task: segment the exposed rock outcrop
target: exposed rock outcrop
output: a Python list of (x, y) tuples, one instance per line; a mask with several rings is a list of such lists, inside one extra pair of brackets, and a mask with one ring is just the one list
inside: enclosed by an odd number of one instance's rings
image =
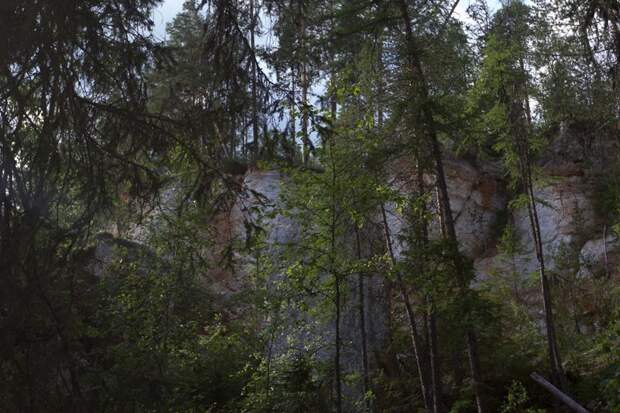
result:
[[(591, 237), (601, 233), (602, 227), (601, 219), (596, 215), (594, 204), (594, 184), (582, 174), (567, 176), (548, 176), (548, 181), (535, 188), (535, 195), (537, 202), (537, 210), (541, 232), (546, 267), (550, 270), (556, 269), (556, 261), (562, 250), (567, 248), (579, 250)], [(495, 273), (503, 273), (516, 270), (526, 276), (538, 270), (538, 263), (535, 255), (534, 244), (527, 207), (519, 207), (509, 212), (509, 224), (513, 226), (518, 248), (508, 257), (501, 253), (489, 254), (475, 259), (475, 268), (479, 278), (484, 279)]]
[[(454, 219), (461, 252), (473, 259), (481, 256), (495, 245), (498, 219), (498, 214), (505, 210), (507, 199), (501, 180), (498, 176), (488, 172), (489, 168), (475, 168), (470, 162), (463, 160), (447, 160), (444, 164), (451, 208)], [(387, 218), (390, 231), (394, 236), (396, 246), (395, 250), (397, 258), (401, 256), (405, 247), (400, 239), (406, 232), (406, 221), (402, 214), (396, 211), (393, 205), (387, 205)], [(392, 181), (392, 187), (406, 195), (412, 192), (414, 187), (411, 177), (414, 172), (410, 170), (405, 174), (406, 168), (402, 162), (395, 166), (397, 170)], [(430, 236), (437, 239), (440, 235), (439, 221), (435, 220), (430, 225)], [(428, 175), (423, 178), (428, 187), (434, 186), (434, 177)], [(436, 210), (436, 199), (433, 199), (429, 208)]]
[[(516, 204), (508, 205), (509, 197), (501, 175), (501, 168), (491, 163), (481, 163), (476, 165), (464, 160), (446, 159), (445, 166), (447, 185), (461, 251), (473, 260), (478, 283), (494, 275), (519, 273), (524, 279), (538, 270), (538, 266), (527, 207)], [(568, 250), (580, 253), (581, 275), (600, 273), (603, 268), (607, 271), (614, 270), (619, 260), (620, 242), (609, 236), (605, 244), (601, 238), (605, 225), (604, 220), (597, 215), (596, 200), (596, 177), (591, 177), (591, 170), (584, 170), (584, 155), (580, 145), (570, 148), (569, 153), (574, 159), (562, 152), (563, 145), (558, 144), (542, 169), (542, 176), (534, 189), (547, 269), (553, 271), (557, 266), (557, 258)], [(405, 247), (401, 237), (406, 234), (406, 221), (393, 205), (387, 205), (388, 224), (394, 237), (396, 257), (401, 257)], [(391, 186), (405, 195), (412, 191), (414, 172), (403, 161), (392, 167), (395, 171)], [(512, 225), (517, 249), (508, 255), (498, 249), (499, 240), (506, 225)], [(439, 222), (435, 221), (431, 223), (430, 233), (432, 237), (439, 238)], [(434, 176), (425, 176), (425, 182), (430, 188), (434, 183)], [(435, 208), (435, 198), (429, 208)]]
[(452, 160), (445, 162), (446, 177), (452, 213), (455, 220), (455, 224), (461, 250), (465, 255), (471, 258), (479, 257), (494, 246), (497, 233), (498, 216), (506, 207), (507, 198), (500, 178), (476, 168), (468, 162)]
[[(445, 164), (447, 184), (461, 252), (473, 260), (478, 284), (496, 276), (529, 278), (538, 268), (527, 209), (516, 204), (509, 208), (509, 197), (500, 168), (492, 163), (474, 163), (466, 160), (446, 159)], [(616, 273), (620, 262), (620, 242), (596, 211), (595, 178), (584, 167), (588, 158), (581, 156), (581, 146), (571, 147), (565, 155), (560, 144), (543, 166), (543, 178), (536, 183), (535, 194), (547, 268), (552, 272), (558, 268), (558, 255), (565, 247), (577, 254), (578, 276), (583, 278)], [(256, 257), (243, 248), (254, 235), (260, 233), (264, 242), (261, 252), (274, 260), (272, 280), (277, 281), (285, 277), (280, 254), (288, 244), (297, 244), (302, 234), (300, 224), (280, 211), (282, 204), (280, 197), (287, 178), (278, 171), (250, 170), (238, 177), (241, 190), (226, 212), (215, 216), (212, 252), (212, 262), (218, 262), (231, 251), (231, 265), (214, 265), (209, 274), (209, 284), (214, 291), (225, 296), (237, 294), (248, 285), (249, 275), (256, 270)], [(388, 327), (389, 293), (382, 276), (366, 277), (366, 315), (370, 353), (380, 352), (384, 345)], [(360, 361), (359, 337), (358, 296), (356, 280), (351, 277), (346, 284), (347, 303), (342, 317), (343, 363), (353, 370)], [(301, 318), (300, 322), (307, 330), (298, 333), (298, 341), (317, 340), (331, 344), (334, 334), (333, 320), (301, 319), (303, 315), (292, 313), (290, 319)], [(407, 229), (405, 220), (396, 205), (390, 204), (386, 206), (388, 223), (397, 260), (401, 258), (406, 247), (402, 241)], [(406, 196), (414, 190), (414, 170), (405, 161), (392, 165), (391, 187)], [(99, 277), (112, 263), (116, 241), (107, 236), (98, 242), (94, 253), (99, 266), (92, 269)], [(510, 255), (499, 249), (500, 237), (507, 224), (512, 226), (517, 247)], [(532, 288), (521, 295), (534, 311), (538, 311), (539, 293)], [(276, 346), (275, 352), (286, 352), (286, 338), (284, 334)], [(433, 221), (430, 227), (431, 237), (439, 237), (439, 222)], [(137, 227), (133, 229), (135, 240), (144, 238), (144, 229)], [(428, 188), (434, 184), (434, 176), (423, 177)], [(321, 355), (326, 358), (333, 354), (327, 345)], [(167, 203), (174, 202), (174, 191), (166, 194)], [(437, 199), (432, 199), (429, 208), (435, 208)], [(377, 238), (382, 238), (381, 230), (375, 229)]]
[(579, 275), (580, 278), (592, 277), (604, 275), (606, 276), (617, 272), (618, 265), (620, 265), (620, 239), (614, 235), (609, 235), (604, 238), (603, 237), (587, 241), (581, 249), (579, 259), (580, 266)]
[[(286, 262), (280, 254), (285, 251), (287, 245), (298, 243), (302, 235), (301, 224), (291, 217), (281, 213), (282, 203), (281, 192), (288, 178), (277, 171), (249, 170), (242, 179), (242, 188), (230, 211), (218, 217), (216, 243), (222, 252), (227, 245), (243, 246), (249, 236), (261, 233), (264, 243), (262, 254), (270, 258), (273, 262), (270, 268), (273, 273), (270, 278), (274, 285), (285, 278)], [(327, 360), (333, 356), (333, 343), (335, 332), (334, 321), (329, 317), (325, 319), (313, 319), (293, 308), (287, 316), (287, 323), (297, 324), (295, 336), (291, 337), (291, 331), (283, 331), (280, 336), (274, 338), (273, 354), (284, 354), (299, 346), (311, 348), (316, 345), (318, 350), (317, 355)], [(358, 281), (353, 275), (344, 281), (343, 304), (341, 323), (342, 352), (341, 357), (344, 374), (361, 370), (361, 360)], [(376, 364), (373, 354), (379, 354), (384, 347), (387, 331), (387, 303), (385, 279), (379, 276), (365, 276), (365, 313), (367, 336), (371, 364)], [(249, 274), (256, 270), (256, 257), (246, 252), (241, 248), (236, 248), (232, 269), (215, 269), (211, 277), (221, 281), (217, 288), (224, 288), (231, 292), (239, 290)], [(355, 390), (347, 386), (346, 393), (360, 395), (359, 389)]]

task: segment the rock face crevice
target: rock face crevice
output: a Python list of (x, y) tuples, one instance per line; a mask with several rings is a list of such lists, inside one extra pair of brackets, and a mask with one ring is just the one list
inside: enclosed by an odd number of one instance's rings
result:
[[(473, 260), (478, 280), (483, 280), (496, 273), (516, 271), (526, 276), (538, 269), (527, 208), (512, 201), (498, 167), (492, 164), (475, 165), (465, 160), (450, 159), (445, 161), (446, 176), (451, 208), (454, 219), (461, 252)], [(598, 177), (583, 169), (583, 163), (554, 161), (547, 162), (534, 189), (546, 263), (550, 270), (556, 269), (558, 258), (568, 250), (577, 251), (577, 259), (585, 266), (599, 270), (606, 259), (605, 267), (609, 270), (617, 263), (618, 243), (616, 236), (610, 233), (609, 225), (597, 211), (596, 202)], [(405, 219), (392, 208), (388, 208), (388, 222), (392, 233), (397, 237), (406, 233)], [(507, 226), (511, 227), (516, 249), (510, 253), (510, 258), (501, 247), (501, 238)], [(396, 175), (393, 186), (406, 194), (411, 191), (402, 175)], [(439, 222), (432, 221), (430, 231), (432, 237), (439, 238)], [(434, 177), (425, 177), (426, 185), (433, 186)], [(399, 243), (397, 253), (401, 253), (405, 246)], [(580, 274), (592, 273), (586, 268), (582, 268)], [(433, 199), (429, 208), (434, 209), (437, 199)]]

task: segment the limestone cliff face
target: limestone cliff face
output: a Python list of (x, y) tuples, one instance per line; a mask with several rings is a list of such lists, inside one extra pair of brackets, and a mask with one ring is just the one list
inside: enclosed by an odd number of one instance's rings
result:
[[(568, 250), (578, 268), (572, 268), (573, 276), (586, 282), (601, 274), (617, 276), (620, 263), (620, 241), (597, 211), (596, 190), (604, 165), (584, 158), (580, 150), (560, 143), (542, 166), (542, 177), (537, 181), (535, 193), (547, 268), (552, 272), (567, 271), (561, 266)], [(445, 160), (446, 178), (461, 251), (473, 261), (476, 275), (475, 285), (494, 279), (515, 276), (536, 279), (537, 265), (527, 208), (511, 205), (501, 168), (495, 164), (450, 158)], [(262, 251), (274, 261), (272, 281), (282, 280), (285, 263), (280, 255), (286, 245), (298, 243), (302, 235), (299, 222), (279, 212), (282, 206), (280, 196), (288, 180), (278, 171), (250, 170), (237, 178), (241, 189), (227, 210), (213, 218), (214, 229), (211, 261), (217, 264), (227, 251), (232, 251), (232, 262), (230, 266), (213, 265), (207, 278), (211, 290), (223, 296), (232, 296), (249, 286), (250, 275), (256, 270), (255, 256), (243, 246), (256, 231), (264, 231), (265, 246)], [(365, 312), (372, 365), (384, 362), (379, 358), (385, 347), (388, 329), (391, 294), (383, 276), (366, 277)], [(344, 346), (342, 360), (347, 369), (359, 371), (360, 351), (357, 280), (352, 276), (346, 283), (346, 301), (341, 324)], [(297, 340), (320, 341), (325, 349), (321, 353), (326, 359), (330, 356), (334, 333), (333, 319), (312, 320), (291, 310), (290, 319), (298, 318), (298, 324), (305, 325), (307, 331), (299, 333)], [(118, 240), (106, 237), (100, 239), (95, 249), (95, 263), (91, 272), (98, 277), (109, 267)], [(392, 205), (386, 205), (388, 223), (397, 259), (401, 257), (405, 247), (400, 240), (407, 230), (405, 221)], [(391, 186), (406, 195), (414, 188), (415, 173), (405, 160), (392, 166)], [(500, 236), (508, 226), (512, 226), (516, 250), (509, 254), (500, 248)], [(526, 303), (531, 306), (534, 317), (540, 307), (538, 287), (534, 286), (522, 294)], [(138, 250), (145, 233), (145, 226), (137, 226), (131, 230), (132, 248)], [(287, 339), (285, 331), (275, 344), (275, 353), (287, 353)], [(374, 244), (381, 245), (383, 234), (379, 225), (364, 236), (380, 240)], [(430, 224), (430, 236), (439, 237), (439, 223), (435, 221)], [(165, 196), (170, 211), (175, 197), (172, 189)], [(433, 187), (434, 176), (424, 176), (427, 187)], [(432, 200), (430, 207), (434, 208), (437, 200)], [(374, 217), (378, 224), (381, 217)]]
[[(451, 158), (445, 160), (446, 179), (461, 252), (473, 261), (476, 278), (474, 286), (493, 279), (517, 276), (523, 279), (535, 274), (538, 268), (526, 207), (512, 207), (499, 165)], [(567, 251), (577, 255), (575, 276), (586, 281), (602, 274), (617, 276), (620, 263), (620, 241), (597, 211), (595, 189), (600, 178), (601, 165), (585, 168), (586, 162), (573, 152), (571, 156), (558, 152), (542, 167), (543, 174), (535, 189), (546, 263), (550, 272), (561, 271), (561, 255)], [(264, 231), (265, 246), (262, 251), (274, 261), (272, 281), (283, 280), (285, 263), (279, 256), (286, 245), (298, 243), (302, 235), (299, 223), (279, 212), (282, 191), (288, 180), (278, 171), (250, 170), (237, 178), (241, 189), (228, 210), (215, 216), (211, 261), (217, 264), (228, 251), (232, 251), (231, 266), (214, 265), (206, 278), (212, 291), (225, 297), (234, 295), (250, 285), (251, 274), (256, 270), (255, 256), (243, 246), (256, 231)], [(386, 346), (392, 293), (386, 280), (380, 274), (365, 278), (365, 313), (371, 367), (386, 363), (382, 356)], [(361, 371), (358, 279), (351, 277), (346, 283), (341, 329), (343, 340), (342, 364), (345, 371)], [(297, 343), (322, 346), (319, 356), (327, 360), (333, 355), (334, 324), (332, 319), (315, 320), (292, 309), (286, 317), (304, 327), (295, 331)], [(95, 261), (90, 269), (94, 276), (100, 276), (112, 265), (118, 238), (101, 237), (94, 251)], [(397, 259), (401, 257), (405, 247), (400, 240), (407, 230), (405, 221), (392, 205), (387, 205), (387, 219)], [(415, 178), (413, 170), (404, 162), (393, 166), (392, 187), (404, 194), (410, 193)], [(537, 285), (519, 294), (536, 319), (540, 306), (540, 296)], [(512, 226), (517, 250), (508, 255), (500, 247), (500, 236), (507, 226)], [(274, 355), (287, 353), (290, 349), (288, 332), (283, 331), (279, 337), (275, 337), (272, 349)], [(138, 250), (145, 233), (144, 225), (132, 228), (130, 251)], [(435, 221), (430, 224), (430, 236), (439, 237), (439, 223)], [(359, 396), (360, 386), (347, 385), (346, 393)], [(382, 239), (383, 233), (379, 226), (366, 236)], [(174, 190), (166, 194), (167, 204), (174, 203)], [(434, 177), (424, 176), (427, 186), (432, 188)], [(437, 203), (432, 200), (430, 208)]]
[[(477, 284), (494, 277), (503, 277), (517, 275), (523, 279), (537, 278), (538, 263), (535, 255), (530, 223), (526, 207), (510, 205), (509, 195), (500, 169), (497, 165), (480, 163), (476, 165), (466, 160), (449, 159), (445, 161), (446, 174), (452, 209), (461, 251), (473, 261)], [(569, 156), (562, 152), (553, 156), (543, 167), (535, 191), (546, 265), (550, 273), (568, 271), (563, 267), (569, 253), (579, 266), (572, 275), (584, 279), (602, 274), (615, 275), (620, 261), (620, 241), (597, 211), (596, 188), (600, 180), (600, 165), (588, 168), (581, 158), (576, 161), (563, 159)], [(277, 186), (274, 181), (282, 178), (274, 172), (253, 172), (246, 177), (246, 181), (251, 188), (261, 193), (273, 203), (277, 203)], [(271, 243), (294, 242), (298, 234), (292, 221), (277, 216), (270, 221), (264, 223), (268, 229)], [(405, 246), (398, 240), (406, 231), (405, 222), (392, 206), (387, 205), (388, 222), (395, 246), (396, 257), (400, 257)], [(391, 183), (393, 187), (405, 192), (409, 191), (412, 172), (401, 164)], [(501, 236), (507, 226), (512, 226), (516, 250), (509, 254), (499, 247)], [(535, 305), (539, 298), (536, 286), (530, 293), (531, 304)], [(432, 222), (431, 227), (431, 236), (439, 236), (438, 222)], [(426, 177), (427, 184), (432, 185), (433, 177)], [(375, 280), (375, 288), (380, 288), (381, 284)]]
[[(473, 260), (478, 282), (495, 275), (510, 272), (519, 273), (526, 277), (538, 269), (527, 206), (511, 205), (501, 170), (498, 165), (480, 162), (476, 165), (467, 160), (447, 159), (444, 163), (452, 213), (454, 218), (461, 252)], [(596, 200), (596, 191), (600, 178), (600, 165), (590, 168), (584, 168), (585, 162), (564, 161), (561, 157), (567, 154), (556, 155), (545, 164), (535, 188), (535, 194), (547, 269), (554, 271), (557, 267), (558, 259), (569, 250), (578, 255), (577, 259), (580, 264), (579, 274), (584, 276), (603, 271), (614, 271), (620, 255), (620, 241), (612, 234), (608, 223), (597, 213)], [(392, 187), (406, 194), (411, 191), (409, 182), (413, 173), (400, 163), (397, 167), (392, 182)], [(388, 224), (395, 239), (404, 234), (407, 228), (403, 218), (388, 205)], [(499, 248), (500, 238), (507, 226), (512, 226), (516, 248), (509, 256)], [(430, 237), (439, 237), (439, 222), (433, 221), (430, 226)], [(425, 183), (432, 187), (435, 177), (425, 175)], [(405, 246), (398, 242), (395, 249), (399, 257)], [(432, 199), (430, 208), (435, 209), (436, 199)]]
[[(469, 162), (462, 160), (445, 160), (444, 164), (451, 208), (459, 241), (461, 252), (472, 259), (482, 256), (493, 247), (496, 241), (497, 224), (499, 214), (506, 209), (507, 199), (501, 181), (492, 165), (485, 165), (477, 168)], [(412, 191), (415, 171), (411, 167), (407, 160), (401, 160), (392, 166), (392, 176), (390, 183), (393, 189), (407, 195)], [(395, 245), (396, 256), (400, 257), (405, 246), (400, 240), (406, 231), (406, 225), (405, 218), (397, 212), (392, 205), (387, 205), (387, 220)], [(430, 223), (429, 234), (432, 238), (438, 238), (440, 234), (440, 223), (435, 220)], [(434, 186), (434, 176), (424, 175), (424, 182), (428, 189)], [(428, 208), (436, 212), (437, 200), (434, 196)]]
[[(563, 249), (580, 250), (588, 244), (588, 251), (582, 251), (586, 255), (600, 254), (600, 242), (594, 242), (605, 234), (605, 223), (595, 212), (595, 194), (593, 189), (595, 184), (592, 180), (581, 175), (560, 176), (547, 174), (547, 182), (538, 185), (535, 189), (535, 194), (545, 257), (547, 267), (552, 270), (557, 267), (557, 260)], [(508, 223), (514, 227), (518, 251), (512, 258), (518, 263), (516, 270), (524, 274), (536, 271), (538, 267), (534, 251), (534, 244), (527, 209), (523, 207), (508, 212)], [(507, 271), (505, 254), (489, 251), (486, 256), (476, 257), (475, 266), (479, 275), (483, 278), (495, 272)], [(608, 247), (612, 248), (614, 244), (610, 243)]]
[[(536, 186), (535, 194), (547, 269), (551, 271), (557, 270), (568, 253), (577, 255), (580, 276), (591, 276), (604, 271), (608, 273), (616, 271), (620, 245), (615, 235), (612, 235), (609, 225), (597, 211), (596, 202), (596, 189), (600, 176), (594, 175), (572, 162), (561, 164), (555, 162), (543, 168), (543, 177)], [(472, 256), (478, 277), (484, 279), (495, 274), (509, 272), (518, 272), (525, 276), (534, 272), (538, 269), (530, 223), (526, 207), (505, 210), (507, 221), (504, 225), (513, 225), (518, 250), (510, 256), (500, 252), (495, 248), (489, 248), (481, 254)], [(473, 227), (475, 223), (471, 222), (468, 226)]]
[[(557, 267), (558, 257), (568, 249), (578, 254), (579, 276), (587, 277), (603, 273), (614, 273), (620, 261), (620, 241), (597, 212), (595, 188), (607, 161), (596, 162), (598, 155), (587, 159), (581, 146), (559, 138), (542, 170), (542, 176), (535, 189), (535, 193), (547, 268), (552, 271)], [(519, 273), (525, 277), (537, 271), (538, 265), (535, 255), (529, 219), (526, 207), (509, 208), (509, 197), (500, 168), (492, 163), (474, 163), (460, 159), (445, 159), (445, 166), (449, 195), (461, 251), (473, 261), (478, 283), (498, 274)], [(215, 227), (213, 260), (218, 260), (228, 247), (233, 246), (232, 267), (214, 266), (210, 274), (210, 280), (213, 290), (225, 295), (237, 293), (244, 285), (248, 273), (254, 270), (255, 259), (242, 248), (253, 231), (264, 230), (268, 253), (276, 256), (283, 246), (298, 242), (300, 235), (299, 225), (291, 218), (276, 212), (280, 206), (280, 194), (286, 180), (279, 171), (250, 170), (238, 178), (242, 189), (229, 210), (215, 217)], [(396, 257), (400, 257), (405, 247), (399, 239), (407, 232), (405, 222), (392, 205), (386, 205), (388, 225), (392, 235)], [(405, 160), (392, 166), (394, 172), (390, 185), (405, 194), (411, 191), (414, 172)], [(498, 245), (502, 231), (509, 225), (513, 227), (517, 250), (509, 255), (501, 251)], [(96, 251), (98, 260), (103, 263), (110, 260), (110, 240), (99, 241)], [(128, 238), (139, 244), (144, 237), (146, 225), (134, 225)], [(164, 206), (158, 213), (166, 213), (174, 202), (174, 190), (165, 192)], [(432, 237), (439, 237), (439, 222), (431, 222), (430, 233)], [(432, 186), (434, 177), (425, 175), (426, 185)]]
[[(538, 265), (534, 252), (528, 214), (524, 207), (510, 208), (508, 191), (498, 166), (491, 164), (474, 164), (466, 160), (448, 159), (445, 163), (447, 183), (461, 251), (474, 262), (477, 284), (493, 277), (516, 273), (525, 278), (537, 271)], [(595, 211), (595, 178), (587, 175), (578, 164), (555, 164), (544, 169), (544, 175), (535, 191), (547, 265), (552, 272), (555, 268), (561, 251), (567, 248), (578, 252), (579, 274), (585, 278), (605, 269), (612, 270), (620, 255), (620, 244)], [(220, 242), (242, 245), (254, 226), (264, 228), (268, 252), (275, 257), (284, 245), (299, 242), (300, 226), (292, 219), (277, 212), (280, 205), (280, 194), (287, 180), (280, 172), (252, 170), (242, 178), (242, 191), (230, 212), (219, 218)], [(381, 277), (369, 278), (366, 292), (368, 300), (366, 311), (372, 348), (379, 350), (383, 347), (387, 328), (388, 294)], [(359, 342), (359, 328), (355, 304), (358, 298), (354, 279), (346, 292), (348, 303), (343, 318), (343, 336), (350, 345), (343, 359), (353, 364), (360, 359), (354, 343)], [(220, 274), (214, 278), (218, 283), (217, 288), (235, 291), (242, 285), (245, 275), (254, 270), (255, 262), (252, 256), (240, 252), (235, 255), (234, 271)], [(405, 222), (393, 208), (388, 204), (388, 222), (398, 258), (405, 246), (396, 240), (406, 232)], [(499, 238), (507, 225), (513, 226), (518, 250), (515, 254), (507, 255), (498, 248)], [(391, 182), (393, 187), (405, 192), (409, 190), (412, 172), (402, 166)], [(321, 325), (313, 324), (313, 332), (329, 343), (333, 335), (333, 324), (329, 320)], [(534, 308), (539, 295), (535, 286), (529, 295)], [(431, 236), (439, 236), (438, 222), (432, 222)], [(433, 176), (426, 176), (427, 185), (432, 185)]]
[(255, 258), (247, 249), (251, 237), (257, 235), (259, 231), (264, 231), (264, 236), (267, 247), (266, 253), (275, 255), (279, 247), (286, 244), (295, 242), (298, 238), (298, 226), (289, 218), (274, 212), (280, 204), (280, 194), (283, 182), (283, 178), (278, 171), (251, 170), (240, 178), (240, 190), (230, 209), (216, 216), (215, 227), (215, 251), (212, 261), (221, 261), (222, 252), (232, 247), (232, 261), (228, 267), (214, 266), (210, 272), (210, 281), (215, 282), (214, 290), (224, 294), (228, 292), (234, 293), (246, 286), (247, 276), (256, 271), (255, 264)]
[[(509, 206), (509, 196), (499, 166), (489, 163), (475, 163), (459, 159), (447, 159), (445, 163), (446, 175), (451, 204), (461, 251), (474, 262), (477, 283), (498, 275), (518, 273), (525, 278), (537, 271), (538, 263), (535, 256), (529, 218), (526, 207)], [(598, 176), (593, 168), (586, 169), (577, 149), (566, 152), (566, 146), (559, 145), (542, 169), (542, 176), (535, 189), (535, 193), (547, 268), (551, 271), (557, 270), (559, 258), (568, 251), (578, 255), (578, 276), (587, 277), (604, 272), (614, 272), (620, 260), (620, 242), (596, 211), (596, 188)], [(298, 224), (290, 218), (272, 212), (279, 204), (279, 194), (286, 180), (278, 171), (253, 171), (247, 173), (242, 180), (244, 190), (228, 215), (221, 220), (222, 241), (242, 243), (248, 234), (248, 221), (265, 229), (267, 243), (272, 252), (283, 245), (296, 242), (300, 236)], [(387, 205), (387, 218), (397, 258), (401, 256), (404, 246), (399, 240), (406, 230), (405, 222), (392, 205)], [(413, 171), (408, 169), (404, 161), (394, 166), (395, 172), (390, 185), (405, 193), (410, 191)], [(220, 279), (237, 286), (243, 281), (243, 274), (252, 271), (253, 258), (237, 253), (236, 281), (222, 275)], [(508, 255), (498, 247), (500, 236), (507, 226), (512, 226), (517, 250)], [(439, 222), (431, 222), (430, 236), (439, 237)], [(376, 279), (370, 288), (381, 288), (380, 282)], [(433, 176), (426, 176), (427, 185), (432, 185)], [(564, 160), (572, 157), (578, 160)]]
[[(246, 173), (241, 181), (241, 190), (230, 211), (218, 217), (217, 238), (221, 250), (226, 245), (236, 245), (241, 248), (250, 234), (259, 228), (263, 233), (265, 244), (262, 253), (273, 261), (269, 279), (274, 285), (285, 277), (284, 271), (287, 264), (282, 254), (288, 245), (297, 243), (302, 236), (301, 225), (292, 218), (281, 213), (282, 202), (280, 195), (288, 179), (277, 171), (251, 170)], [(299, 346), (317, 349), (317, 355), (325, 360), (332, 358), (335, 326), (332, 318), (328, 316), (315, 319), (299, 312), (296, 308), (290, 308), (285, 324), (297, 325), (294, 332), (284, 330), (274, 338), (272, 350), (274, 356), (289, 353)], [(388, 291), (383, 276), (364, 276), (364, 309), (370, 364), (374, 366), (381, 362), (377, 357), (384, 350), (387, 331)], [(344, 373), (360, 371), (362, 367), (359, 308), (359, 287), (357, 277), (350, 277), (344, 283), (341, 329), (342, 346), (341, 360)], [(235, 252), (233, 270), (214, 271), (211, 277), (219, 282), (218, 287), (233, 292), (240, 288), (249, 274), (256, 270), (256, 259), (252, 254), (240, 248)], [(347, 385), (344, 393), (359, 395), (361, 391), (358, 385)]]

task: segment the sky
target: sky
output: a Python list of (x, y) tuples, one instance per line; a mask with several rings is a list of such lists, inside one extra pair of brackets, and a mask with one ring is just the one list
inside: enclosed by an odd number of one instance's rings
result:
[[(164, 39), (166, 34), (165, 30), (166, 24), (172, 20), (176, 14), (181, 11), (184, 0), (165, 0), (154, 12), (153, 19), (155, 23), (154, 34), (160, 39)], [(460, 0), (459, 4), (455, 12), (455, 16), (464, 20), (466, 19), (466, 9), (473, 0)], [(488, 0), (490, 5), (494, 10), (499, 4), (499, 0)]]
[[(458, 5), (455, 11), (454, 16), (464, 21), (468, 20), (466, 11), (469, 6), (473, 1), (471, 0), (461, 0)], [(499, 7), (500, 1), (498, 0), (487, 0), (487, 4), (488, 3), (491, 10), (494, 11)]]
[[(153, 20), (155, 24), (154, 31), (155, 37), (161, 40), (166, 39), (166, 24), (172, 21), (177, 14), (182, 10), (182, 6), (185, 0), (164, 0), (162, 4), (153, 12)], [(454, 14), (455, 17), (467, 22), (468, 19), (466, 11), (468, 7), (473, 0), (460, 0)], [(487, 1), (493, 11), (498, 8), (500, 0), (487, 0)], [(261, 64), (261, 67), (265, 73), (270, 73), (269, 68), (265, 67)], [(324, 88), (324, 86), (319, 86), (318, 89)]]
[(182, 9), (182, 6), (185, 0), (165, 0), (154, 12), (153, 16), (153, 20), (155, 24), (154, 32), (155, 36), (161, 39), (165, 38), (166, 30), (166, 24), (171, 21)]

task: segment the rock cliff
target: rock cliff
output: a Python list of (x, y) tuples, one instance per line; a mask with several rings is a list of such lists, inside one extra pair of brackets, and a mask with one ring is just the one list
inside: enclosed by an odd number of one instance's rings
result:
[[(526, 207), (510, 201), (516, 197), (510, 194), (500, 167), (494, 163), (450, 158), (445, 161), (447, 184), (461, 252), (473, 261), (476, 276), (474, 286), (494, 278), (512, 276), (535, 280), (538, 266)], [(600, 180), (601, 166), (580, 158), (574, 148), (567, 154), (557, 149), (542, 165), (535, 189), (546, 264), (551, 274), (568, 271), (564, 262), (570, 254), (577, 267), (569, 269), (577, 279), (591, 279), (601, 274), (614, 275), (620, 260), (620, 242), (597, 208), (597, 184)], [(278, 254), (288, 245), (297, 243), (302, 235), (299, 222), (280, 212), (282, 190), (288, 179), (279, 171), (253, 169), (238, 177), (241, 190), (227, 211), (215, 216), (212, 258), (216, 263), (232, 244), (232, 265), (226, 267), (214, 265), (208, 275), (208, 282), (213, 291), (224, 296), (236, 294), (248, 285), (249, 274), (256, 270), (256, 257), (243, 248), (252, 235), (261, 232), (264, 236), (263, 253), (271, 258), (274, 265), (270, 279), (275, 282), (285, 277)], [(384, 348), (389, 324), (390, 298), (389, 286), (383, 276), (367, 277), (365, 286), (366, 304), (364, 310), (366, 316), (371, 364), (376, 365), (382, 362), (379, 356)], [(360, 370), (359, 326), (357, 281), (352, 279), (346, 282), (347, 301), (342, 319), (343, 363), (351, 372)], [(307, 334), (299, 333), (295, 340), (302, 343), (305, 339), (332, 343), (334, 334), (333, 320), (313, 320), (298, 314), (289, 314), (290, 318), (307, 327)], [(399, 238), (407, 231), (405, 222), (392, 205), (387, 205), (389, 231), (394, 237), (396, 258), (401, 258), (404, 246)], [(393, 188), (406, 194), (410, 191), (413, 172), (402, 163), (394, 166), (395, 172), (390, 183)], [(101, 265), (93, 267), (93, 273), (100, 277), (104, 268), (109, 265), (113, 242), (109, 237), (103, 237), (95, 249), (96, 258)], [(523, 297), (532, 307), (534, 316), (540, 307), (537, 283), (530, 283), (529, 291), (524, 291)], [(289, 338), (285, 330), (275, 342), (275, 353), (286, 353)], [(132, 231), (135, 242), (144, 237), (144, 230), (137, 226)], [(513, 245), (510, 251), (505, 246), (507, 229), (511, 229)], [(430, 236), (439, 237), (438, 222), (431, 222)], [(431, 186), (435, 178), (426, 175), (426, 184)], [(321, 353), (326, 358), (332, 353), (328, 348)], [(383, 236), (377, 229), (376, 239)]]

